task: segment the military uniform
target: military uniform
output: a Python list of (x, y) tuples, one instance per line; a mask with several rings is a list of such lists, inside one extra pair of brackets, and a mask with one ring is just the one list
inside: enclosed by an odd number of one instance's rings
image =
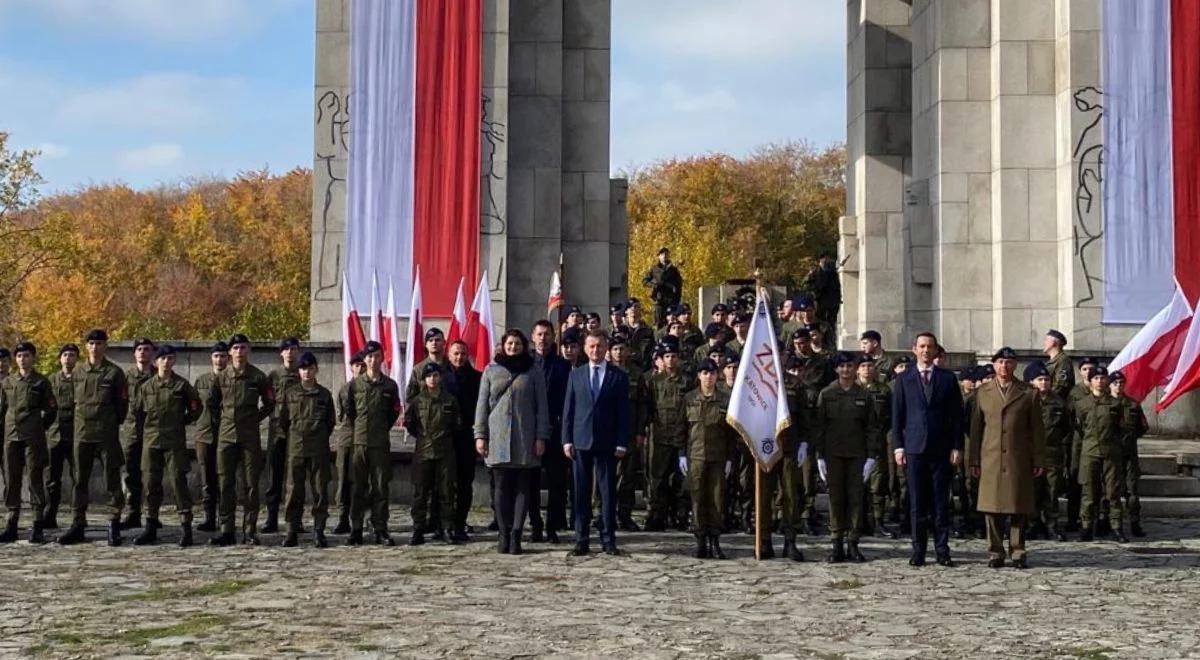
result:
[(1126, 424), (1124, 417), (1124, 408), (1120, 402), (1105, 393), (1100, 396), (1090, 395), (1079, 400), (1075, 407), (1077, 429), (1082, 436), (1079, 477), (1082, 493), (1081, 520), (1085, 530), (1085, 539), (1090, 539), (1097, 521), (1098, 506), (1102, 495), (1110, 502), (1110, 520), (1114, 530), (1120, 530), (1123, 516), (1123, 504), (1125, 471), (1124, 460), (1124, 449), (1121, 445), (1121, 433)]
[(1074, 370), (1074, 363), (1065, 351), (1060, 351), (1056, 356), (1046, 362), (1045, 367), (1051, 379), (1051, 391), (1066, 401), (1075, 385)]
[(64, 467), (66, 473), (71, 475), (75, 474), (74, 447), (74, 395), (75, 379), (72, 373), (65, 373), (60, 369), (50, 376), (51, 386), (58, 408), (54, 421), (47, 433), (48, 457), (48, 476), (46, 484), (47, 502), (43, 518), (48, 528), (57, 528), (57, 512), (62, 500)]
[(1123, 477), (1126, 500), (1126, 511), (1135, 535), (1141, 536), (1140, 500), (1139, 483), (1141, 476), (1138, 448), (1138, 440), (1148, 432), (1148, 424), (1140, 403), (1123, 394), (1118, 400), (1122, 413), (1122, 426), (1119, 433), (1122, 459), (1124, 466)]
[[(270, 417), (268, 423), (267, 449), (264, 457), (268, 475), (268, 482), (264, 498), (267, 509), (267, 519), (263, 531), (269, 533), (276, 531), (279, 509), (284, 497), (284, 489), (289, 477), (288, 458), (289, 441), (279, 422), (279, 409), (277, 405)], [(280, 396), (299, 383), (298, 368), (288, 368), (281, 365), (269, 372), (268, 377), (274, 391)]]
[(232, 364), (217, 375), (211, 390), (208, 407), (219, 410), (218, 453), (218, 472), (220, 483), (220, 512), (222, 535), (233, 535), (235, 530), (237, 499), (237, 478), (240, 470), (245, 488), (242, 525), (244, 540), (253, 540), (256, 530), (259, 505), (259, 480), (263, 462), (260, 423), (270, 417), (276, 404), (276, 394), (268, 376), (252, 364), (246, 364), (240, 371)]
[(835, 554), (840, 554), (842, 541), (849, 539), (850, 555), (854, 557), (860, 533), (857, 523), (860, 517), (863, 504), (863, 474), (865, 460), (882, 454), (880, 428), (875, 413), (875, 398), (856, 382), (846, 390), (837, 381), (824, 388), (819, 394), (814, 429), (814, 447), (816, 455), (826, 462), (829, 503), (829, 529), (835, 543)]
[(311, 513), (315, 532), (320, 540), (324, 533), (328, 511), (328, 486), (331, 478), (329, 457), (330, 437), (335, 427), (335, 406), (332, 394), (328, 389), (318, 384), (309, 386), (299, 381), (285, 391), (280, 401), (277, 418), (280, 430), (287, 441), (287, 470), (288, 474), (285, 515), (289, 537), (294, 536), (301, 527), (307, 489), (312, 493)]
[(650, 366), (652, 352), (656, 342), (654, 330), (647, 325), (642, 324), (636, 327), (627, 324), (625, 331), (628, 337), (628, 344), (630, 351), (629, 362), (644, 369)]
[(654, 302), (654, 317), (656, 326), (661, 326), (666, 317), (666, 311), (671, 307), (680, 303), (683, 285), (682, 276), (676, 265), (669, 261), (665, 264), (655, 263), (643, 279), (643, 283), (651, 287), (651, 298)]
[(111, 361), (104, 359), (99, 364), (81, 363), (75, 370), (74, 412), (75, 456), (73, 527), (84, 528), (89, 500), (88, 485), (94, 461), (100, 458), (104, 472), (110, 520), (118, 521), (125, 504), (120, 472), (124, 458), (119, 439), (120, 425), (128, 413), (129, 391), (125, 374)]
[[(808, 420), (802, 415), (792, 414), (790, 427), (779, 436), (779, 449), (781, 457), (770, 470), (761, 474), (762, 510), (757, 513), (763, 517), (759, 541), (763, 549), (762, 558), (767, 559), (775, 557), (771, 539), (772, 528), (777, 519), (779, 531), (784, 535), (784, 556), (800, 562), (804, 558), (795, 545), (795, 537), (801, 521), (800, 514), (804, 492), (800, 470), (801, 463), (797, 456), (800, 445), (805, 439)], [(753, 498), (755, 491), (755, 471), (761, 469), (746, 447), (742, 484), (743, 491)], [(785, 373), (784, 385), (790, 411), (798, 409), (803, 387), (802, 381)], [(754, 504), (752, 498), (746, 505), (744, 515), (748, 532), (755, 532), (755, 527), (750, 519)]]
[[(860, 383), (870, 398), (872, 410), (876, 421), (876, 437), (872, 439), (871, 445), (876, 451), (870, 457), (876, 460), (874, 468), (868, 477), (866, 488), (870, 495), (869, 502), (875, 527), (884, 527), (888, 496), (890, 492), (889, 481), (889, 465), (891, 457), (888, 439), (891, 423), (891, 405), (892, 393), (889, 385), (877, 381), (864, 386)], [(867, 529), (866, 518), (867, 502), (864, 502), (862, 515), (859, 520), (861, 529)]]
[[(129, 509), (127, 521), (130, 527), (139, 526), (143, 499), (142, 460), (144, 441), (144, 432), (142, 422), (130, 415), (125, 419), (121, 429), (121, 444), (125, 469), (124, 486)], [(129, 394), (131, 398), (140, 386), (156, 374), (152, 364), (143, 372), (135, 366), (125, 371), (125, 375)]]
[(1081, 463), (1082, 436), (1078, 429), (1076, 414), (1076, 408), (1079, 403), (1091, 394), (1087, 383), (1079, 383), (1071, 388), (1067, 397), (1068, 409), (1072, 417), (1073, 432), (1068, 456), (1067, 529), (1072, 529), (1079, 525), (1082, 492), (1080, 471)]
[(349, 396), (351, 389), (351, 382), (346, 382), (338, 391), (336, 399), (337, 405), (336, 426), (333, 435), (333, 445), (336, 452), (336, 464), (337, 482), (336, 503), (339, 509), (339, 521), (334, 533), (346, 533), (350, 531), (349, 525), (353, 495), (353, 422), (348, 417), (348, 410), (350, 406)]
[(186, 446), (186, 426), (196, 421), (203, 414), (203, 407), (196, 389), (178, 374), (172, 373), (165, 378), (156, 374), (138, 385), (131, 402), (132, 416), (143, 430), (142, 462), (140, 467), (146, 491), (145, 499), (147, 532), (156, 527), (163, 499), (164, 470), (171, 484), (177, 511), (184, 526), (189, 526), (192, 518), (192, 500), (187, 478), (190, 462)]
[(407, 383), (405, 393), (405, 402), (409, 401), (416, 397), (424, 388), (423, 383), (422, 373), (426, 365), (431, 364), (438, 365), (441, 378), (441, 388), (453, 395), (457, 393), (457, 379), (446, 357), (439, 361), (430, 356), (413, 366)]
[(637, 444), (636, 437), (646, 435), (648, 403), (649, 394), (643, 370), (637, 365), (628, 362), (617, 366), (627, 372), (629, 379), (629, 394), (630, 402), (629, 413), (631, 428), (630, 436), (632, 443), (625, 455), (617, 460), (616, 479), (617, 514), (619, 523), (628, 527), (632, 521), (631, 514), (635, 503), (636, 491), (639, 483), (645, 483), (644, 447)]
[(1046, 443), (1046, 462), (1044, 475), (1036, 480), (1037, 503), (1042, 522), (1052, 533), (1059, 534), (1058, 518), (1059, 498), (1065, 494), (1068, 479), (1067, 468), (1073, 432), (1071, 417), (1067, 402), (1054, 391), (1039, 396)]
[[(806, 429), (815, 429), (815, 422), (817, 403), (820, 392), (835, 380), (832, 364), (826, 356), (817, 354), (809, 355), (797, 355), (801, 370), (801, 380), (797, 400), (799, 415), (801, 422), (800, 426)], [(810, 451), (806, 459), (801, 466), (801, 475), (803, 487), (802, 496), (803, 505), (800, 514), (808, 524), (810, 533), (815, 533), (815, 528), (817, 516), (816, 505), (819, 478), (815, 453)]]
[(204, 408), (195, 425), (195, 451), (200, 483), (200, 502), (205, 514), (205, 523), (199, 528), (205, 531), (215, 531), (216, 512), (220, 501), (220, 484), (217, 465), (218, 433), (220, 426), (220, 409), (210, 405), (211, 393), (218, 374), (210, 371), (200, 375), (193, 385)]
[(686, 444), (688, 432), (685, 403), (685, 394), (694, 387), (694, 383), (681, 373), (671, 374), (665, 371), (654, 374), (649, 380), (649, 420), (651, 431), (648, 455), (647, 488), (649, 507), (647, 522), (647, 530), (662, 530), (667, 523), (669, 515), (675, 517), (676, 523), (686, 521), (688, 505), (682, 494), (682, 478), (677, 469), (677, 458)]
[(34, 370), (25, 375), (14, 372), (0, 382), (0, 416), (4, 421), (4, 444), (5, 502), (8, 512), (6, 540), (15, 540), (22, 499), (23, 477), (28, 476), (30, 506), (33, 513), (34, 527), (39, 537), (46, 503), (45, 470), (48, 460), (46, 432), (55, 419), (58, 407), (50, 381)]
[(398, 385), (388, 376), (381, 374), (373, 381), (367, 373), (353, 379), (349, 399), (348, 417), (353, 425), (353, 472), (354, 492), (351, 515), (352, 534), (360, 543), (365, 515), (370, 508), (372, 528), (380, 541), (388, 541), (387, 529), (389, 513), (389, 488), (391, 477), (390, 442), (390, 430), (399, 418), (402, 405)]
[[(404, 426), (415, 441), (413, 460), (413, 501), (411, 507), (414, 537), (435, 529), (455, 529), (453, 514), (455, 498), (455, 458), (454, 438), (456, 431), (464, 424), (456, 397), (440, 388), (435, 392), (423, 386), (419, 393), (410, 401), (405, 411)], [(440, 504), (441, 520), (429, 520), (429, 505), (436, 491)]]
[(684, 329), (679, 341), (680, 349), (680, 356), (693, 354), (697, 348), (706, 343), (703, 330), (693, 323), (684, 324)]
[(688, 479), (693, 507), (693, 526), (699, 542), (705, 537), (711, 539), (720, 535), (724, 525), (726, 479), (725, 474), (726, 464), (732, 460), (736, 448), (734, 431), (725, 420), (730, 402), (730, 395), (718, 389), (706, 396), (698, 387), (685, 395), (686, 417), (689, 429), (687, 446), (683, 453), (687, 456)]

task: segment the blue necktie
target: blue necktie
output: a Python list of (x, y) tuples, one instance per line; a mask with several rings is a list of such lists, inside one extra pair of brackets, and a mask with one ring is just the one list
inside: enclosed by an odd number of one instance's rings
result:
[(599, 366), (593, 365), (592, 369), (591, 388), (591, 392), (594, 400), (597, 398), (599, 393), (601, 384), (600, 379), (600, 370)]

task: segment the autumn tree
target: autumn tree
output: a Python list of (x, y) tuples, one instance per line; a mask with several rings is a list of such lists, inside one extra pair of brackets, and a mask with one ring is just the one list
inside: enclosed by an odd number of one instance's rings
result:
[(629, 173), (628, 212), (630, 230), (629, 283), (640, 282), (660, 247), (669, 246), (685, 277), (685, 299), (695, 304), (697, 288), (751, 275), (755, 259), (761, 260), (766, 281), (798, 288), (822, 252), (836, 252), (838, 219), (845, 211), (845, 152), (841, 145), (820, 149), (802, 141), (764, 147), (743, 159), (721, 154), (660, 162)]

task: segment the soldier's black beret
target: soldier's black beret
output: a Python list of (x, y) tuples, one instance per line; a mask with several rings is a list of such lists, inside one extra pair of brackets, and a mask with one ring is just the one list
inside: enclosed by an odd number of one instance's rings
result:
[(882, 342), (881, 334), (877, 331), (873, 330), (867, 330), (860, 335), (860, 340), (869, 340), (874, 341), (878, 343)]
[(279, 350), (281, 351), (292, 348), (301, 348), (301, 343), (299, 339), (295, 337), (289, 337), (282, 340), (279, 345)]
[(679, 314), (690, 314), (692, 310), (689, 303), (681, 303), (679, 306), (680, 309)]
[(991, 378), (995, 376), (995, 370), (993, 364), (986, 364), (978, 367), (979, 376), (981, 380), (987, 378)]
[(904, 365), (909, 364), (912, 360), (910, 356), (906, 355), (897, 356), (894, 362), (894, 365)]
[(13, 355), (16, 355), (25, 352), (36, 354), (36, 346), (31, 342), (27, 341), (23, 341), (16, 344), (13, 350)]
[(177, 351), (176, 351), (175, 347), (169, 344), (164, 344), (156, 348), (155, 355), (155, 359), (175, 355)]
[(808, 296), (799, 296), (793, 300), (793, 309), (798, 310), (808, 309), (812, 307), (814, 303), (813, 299)]
[(625, 303), (627, 309), (634, 307), (640, 307), (641, 304), (639, 299), (635, 297), (629, 297)]
[(975, 369), (974, 367), (964, 367), (958, 371), (957, 375), (958, 381), (965, 381), (969, 380), (974, 381)]
[(824, 335), (823, 329), (821, 325), (816, 323), (810, 323), (803, 327), (808, 330), (810, 334), (815, 333), (819, 333)]
[(574, 314), (582, 314), (581, 308), (577, 305), (572, 305), (567, 308), (567, 315)]
[(704, 330), (704, 335), (706, 339), (708, 339), (720, 336), (721, 332), (721, 325), (715, 322), (707, 324)]
[(1047, 333), (1047, 335), (1056, 339), (1061, 347), (1065, 347), (1067, 344), (1067, 340), (1064, 334), (1059, 331), (1055, 329), (1050, 329)]
[(717, 365), (715, 361), (711, 359), (704, 359), (699, 362), (697, 366), (697, 373), (704, 372), (712, 372), (717, 370)]
[(367, 342), (363, 349), (364, 357), (369, 354), (383, 351), (383, 345), (376, 341), (372, 340)]
[(620, 315), (624, 314), (625, 308), (624, 303), (617, 303), (610, 306), (610, 315)]
[(684, 306), (677, 304), (669, 307), (667, 311), (667, 315), (678, 316), (681, 312)]
[(351, 357), (349, 361), (350, 365), (358, 364), (362, 364), (365, 360), (363, 352), (361, 350), (354, 353)]
[(429, 329), (425, 331), (424, 336), (424, 341), (429, 341), (436, 337), (444, 337), (444, 332), (440, 329), (435, 327)]
[(669, 253), (670, 251), (668, 247), (664, 246), (659, 249), (657, 253), (659, 255), (666, 253)]
[(1080, 363), (1080, 367), (1089, 366), (1098, 366), (1099, 364), (1097, 358), (1090, 356), (1086, 356), (1081, 359)]
[(875, 358), (869, 354), (863, 353), (857, 353), (857, 360), (859, 364), (874, 364)]
[(724, 342), (718, 342), (710, 347), (708, 351), (708, 355), (711, 356), (715, 355), (723, 357), (727, 356), (726, 355), (726, 348)]
[(659, 343), (658, 350), (662, 355), (673, 354), (677, 354), (679, 351), (678, 343), (674, 342), (668, 342), (664, 341)]
[(811, 334), (810, 330), (806, 327), (800, 327), (793, 331), (791, 338), (792, 340), (803, 339), (811, 339)]
[(67, 352), (71, 352), (79, 354), (79, 348), (76, 344), (68, 343), (63, 345), (60, 349), (59, 354), (60, 357)]
[(590, 312), (585, 315), (585, 320), (589, 321), (592, 320), (601, 321), (601, 318), (598, 313)]
[(438, 364), (431, 362), (426, 364), (422, 370), (421, 374), (421, 378), (423, 379), (428, 376), (435, 373), (440, 374), (440, 368)]
[(227, 353), (229, 352), (229, 346), (226, 342), (220, 341), (216, 341), (210, 350), (210, 354)]
[(239, 333), (231, 336), (227, 344), (231, 348), (239, 344), (250, 344), (249, 338), (244, 334)]
[(628, 340), (626, 336), (622, 333), (614, 333), (611, 337), (609, 343), (610, 348), (614, 348), (618, 346), (623, 346), (627, 344)]
[(1090, 375), (1089, 380), (1096, 377), (1103, 376), (1107, 378), (1108, 372), (1106, 367), (1101, 365), (1097, 365)]
[(1049, 376), (1049, 373), (1042, 362), (1038, 361), (1030, 365), (1025, 369), (1024, 376), (1025, 381), (1031, 383), (1036, 379), (1043, 376)]
[(671, 335), (666, 335), (660, 338), (659, 343), (663, 345), (669, 345), (677, 349), (680, 345), (679, 338), (675, 336)]
[(103, 342), (108, 341), (108, 336), (106, 331), (102, 329), (92, 329), (85, 335), (85, 341), (90, 342), (94, 341)]
[(834, 358), (834, 366), (836, 367), (845, 364), (849, 364), (858, 365), (858, 359), (856, 355), (845, 351), (838, 351)]
[(580, 344), (582, 340), (580, 331), (575, 327), (570, 327), (563, 331), (560, 341), (561, 345), (576, 345)]
[(0, 347), (0, 359), (6, 359), (11, 357), (11, 352), (6, 348)]
[(1126, 380), (1124, 374), (1119, 370), (1115, 370), (1109, 374), (1109, 378), (1110, 382), (1123, 382)]
[(728, 313), (728, 307), (723, 303), (715, 303), (711, 308), (710, 313), (713, 314), (720, 312), (723, 313)]
[(735, 324), (749, 324), (751, 321), (751, 315), (747, 313), (740, 313), (736, 315), (735, 320), (734, 319)]
[(148, 346), (152, 348), (156, 346), (155, 342), (148, 338), (142, 337), (143, 338), (136, 339), (133, 343), (133, 350), (137, 350), (140, 346)]
[(1014, 360), (1018, 359), (1017, 353), (1010, 347), (1003, 347), (995, 352), (992, 357), (993, 362), (1003, 359), (1010, 359)]
[(298, 364), (298, 368), (309, 368), (316, 367), (318, 363), (316, 356), (310, 351), (306, 351), (299, 356)]

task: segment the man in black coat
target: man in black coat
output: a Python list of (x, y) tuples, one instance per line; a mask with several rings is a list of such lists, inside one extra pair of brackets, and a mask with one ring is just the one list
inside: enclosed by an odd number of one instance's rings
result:
[[(542, 458), (542, 471), (536, 471), (531, 486), (534, 499), (530, 506), (532, 534), (531, 542), (539, 542), (546, 540), (555, 544), (560, 542), (556, 531), (568, 528), (566, 509), (570, 467), (570, 463), (559, 448), (561, 444), (562, 412), (567, 383), (572, 367), (558, 352), (552, 322), (540, 319), (534, 326), (531, 336), (535, 367), (542, 370), (547, 386), (547, 397), (551, 420), (551, 442)], [(540, 490), (543, 482), (548, 492), (545, 521), (541, 515)]]
[(454, 434), (455, 466), (455, 498), (453, 515), (454, 527), (451, 533), (456, 541), (463, 542), (469, 540), (467, 534), (467, 518), (473, 499), (473, 487), (477, 457), (472, 427), (480, 388), (481, 373), (470, 364), (468, 345), (460, 339), (451, 343), (448, 354), (449, 368), (457, 385), (454, 394), (458, 402), (461, 418)]

